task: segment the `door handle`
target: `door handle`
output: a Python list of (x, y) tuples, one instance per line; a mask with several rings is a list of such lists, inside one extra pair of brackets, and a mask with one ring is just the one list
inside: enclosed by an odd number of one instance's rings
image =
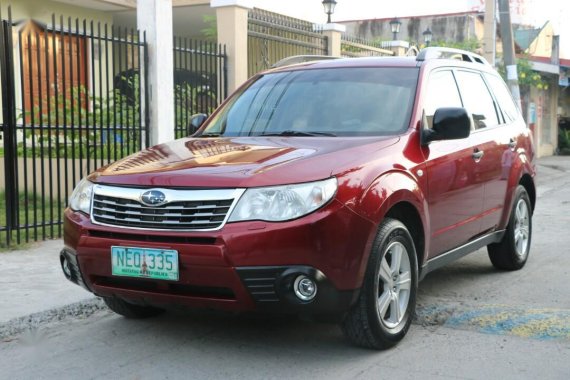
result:
[(472, 155), (472, 158), (476, 161), (474, 162), (479, 162), (484, 155), (484, 151), (480, 150), (477, 147)]
[(517, 142), (515, 138), (511, 138), (508, 145), (510, 149), (515, 149), (517, 145)]

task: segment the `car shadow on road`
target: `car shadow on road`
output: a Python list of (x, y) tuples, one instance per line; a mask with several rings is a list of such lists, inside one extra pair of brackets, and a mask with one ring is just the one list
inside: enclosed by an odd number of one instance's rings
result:
[(297, 362), (319, 361), (323, 366), (330, 365), (335, 362), (345, 362), (349, 360), (363, 360), (389, 351), (375, 351), (352, 346), (344, 338), (337, 324), (311, 321), (292, 316), (271, 314), (233, 313), (208, 310), (170, 310), (161, 316), (145, 320), (129, 320), (113, 315), (105, 321), (107, 331), (114, 331), (121, 335), (125, 334), (141, 342), (129, 345), (133, 347), (144, 346), (144, 341), (153, 336), (153, 350), (161, 350), (170, 351), (174, 346), (190, 355), (198, 346), (201, 354), (214, 353), (221, 355), (227, 354), (232, 357), (239, 356), (241, 361), (250, 359), (254, 361), (265, 360), (274, 361), (276, 357)]
[[(167, 340), (190, 343), (196, 342), (213, 350), (220, 346), (241, 349), (248, 347), (265, 348), (272, 351), (277, 347), (290, 353), (311, 352), (317, 355), (326, 347), (327, 355), (333, 354), (346, 355), (347, 349), (351, 347), (344, 338), (337, 324), (308, 320), (292, 315), (223, 312), (211, 310), (199, 310), (178, 309), (171, 310), (157, 318), (139, 321), (127, 320), (117, 317), (108, 323), (134, 328), (138, 324)], [(429, 274), (419, 285), (418, 304), (429, 302), (432, 298), (452, 296), (471, 291), (478, 287), (484, 292), (485, 285), (500, 277), (502, 273), (493, 268), (485, 254), (476, 254), (465, 258)], [(357, 357), (366, 356), (377, 352), (354, 347), (350, 352)], [(398, 347), (406, 343), (406, 339)]]
[[(171, 352), (173, 347), (187, 355), (196, 355), (193, 351), (199, 347), (200, 352), (233, 355), (239, 351), (241, 360), (249, 358), (257, 360), (269, 359), (275, 356), (293, 358), (297, 360), (316, 360), (323, 365), (329, 365), (336, 361), (345, 362), (349, 360), (365, 360), (376, 356), (384, 358), (402, 349), (413, 342), (413, 338), (409, 336), (394, 349), (380, 352), (351, 346), (344, 338), (337, 324), (307, 320), (291, 315), (222, 312), (210, 310), (199, 310), (178, 309), (170, 310), (159, 317), (142, 320), (130, 320), (108, 313), (100, 320), (105, 326), (99, 328), (101, 340), (105, 342), (106, 348), (110, 348), (123, 337), (129, 341), (129, 347), (144, 347), (148, 350), (148, 341), (152, 340), (152, 350), (158, 352)], [(494, 282), (493, 278), (500, 278), (502, 273), (494, 269), (484, 254), (474, 254), (430, 274), (419, 285), (418, 305), (440, 297), (452, 296), (472, 291), (484, 293), (487, 284)], [(417, 325), (410, 330), (410, 336), (422, 330)], [(121, 343), (116, 343), (118, 349)]]

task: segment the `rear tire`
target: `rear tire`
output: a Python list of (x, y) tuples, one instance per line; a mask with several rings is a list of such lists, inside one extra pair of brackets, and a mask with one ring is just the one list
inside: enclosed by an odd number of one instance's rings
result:
[(386, 218), (380, 225), (369, 259), (363, 283), (358, 301), (349, 311), (341, 323), (341, 329), (350, 342), (358, 346), (375, 349), (385, 349), (395, 345), (404, 338), (411, 324), (415, 308), (417, 288), (417, 258), (413, 241), (405, 225), (396, 219)]
[(104, 302), (112, 311), (125, 317), (131, 319), (142, 319), (152, 317), (160, 314), (165, 311), (162, 309), (149, 306), (144, 306), (132, 304), (125, 301), (121, 299), (114, 297), (103, 297)]
[(530, 249), (532, 233), (532, 211), (530, 199), (526, 190), (522, 185), (518, 185), (515, 193), (515, 197), (508, 225), (504, 236), (501, 242), (488, 245), (487, 247), (489, 257), (492, 263), (497, 269), (506, 270), (517, 270), (522, 268), (526, 263)]

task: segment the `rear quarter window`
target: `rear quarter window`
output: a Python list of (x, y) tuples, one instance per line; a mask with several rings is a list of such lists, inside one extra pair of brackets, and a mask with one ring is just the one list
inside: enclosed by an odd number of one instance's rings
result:
[(499, 77), (495, 75), (489, 74), (485, 74), (485, 77), (494, 95), (497, 100), (499, 108), (506, 124), (515, 121), (518, 117), (520, 113), (518, 108), (513, 99), (509, 90), (503, 80)]

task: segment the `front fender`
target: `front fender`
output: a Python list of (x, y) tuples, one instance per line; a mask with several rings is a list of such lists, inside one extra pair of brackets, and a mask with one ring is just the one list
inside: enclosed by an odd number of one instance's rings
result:
[(409, 202), (417, 209), (421, 216), (427, 209), (427, 201), (418, 183), (408, 173), (401, 171), (393, 171), (384, 174), (373, 181), (366, 191), (364, 191), (355, 211), (364, 217), (378, 224), (379, 224), (388, 211), (396, 204), (400, 202)]
[[(428, 219), (428, 206), (426, 197), (420, 185), (408, 172), (402, 171), (392, 171), (386, 173), (375, 179), (354, 204), (354, 211), (358, 214), (372, 222), (377, 227), (382, 221), (393, 207), (401, 203), (406, 203), (412, 206), (417, 212), (420, 218), (424, 233), (423, 240), (425, 242), (424, 247), (428, 247), (427, 238), (430, 234)], [(367, 247), (369, 247), (362, 260), (360, 270), (364, 274), (372, 245), (376, 235), (376, 227), (369, 237)], [(417, 252), (424, 260), (427, 256), (427, 248), (424, 248), (424, 252)], [(402, 220), (404, 224), (407, 222)]]

